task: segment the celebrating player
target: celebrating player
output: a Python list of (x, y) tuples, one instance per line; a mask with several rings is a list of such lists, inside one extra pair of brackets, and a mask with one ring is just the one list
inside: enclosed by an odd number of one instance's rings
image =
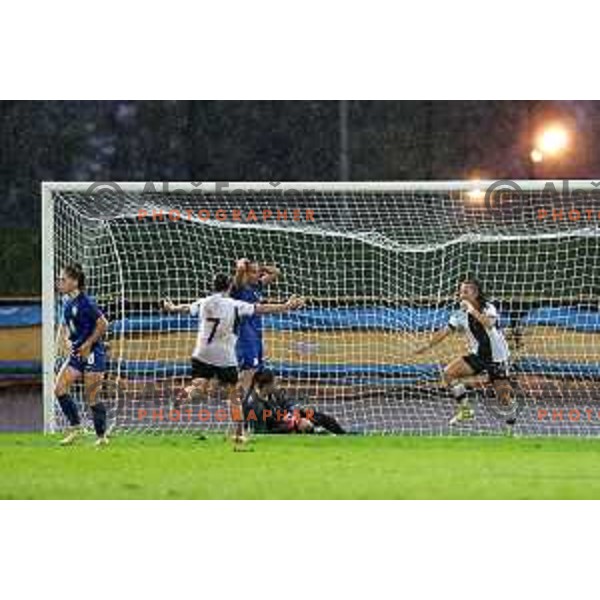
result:
[(344, 430), (334, 417), (314, 409), (299, 402), (288, 398), (283, 390), (277, 386), (276, 379), (271, 371), (265, 369), (255, 373), (250, 391), (243, 403), (244, 416), (248, 424), (254, 424), (254, 431), (268, 433), (316, 433), (320, 430), (329, 432), (333, 434), (346, 434)]
[(92, 298), (85, 293), (85, 276), (81, 265), (75, 263), (67, 265), (62, 269), (58, 281), (58, 291), (65, 295), (63, 303), (63, 331), (65, 335), (65, 341), (70, 350), (69, 358), (63, 365), (58, 375), (55, 385), (55, 394), (62, 410), (69, 424), (69, 429), (61, 444), (66, 445), (73, 443), (82, 432), (80, 417), (77, 406), (69, 393), (72, 384), (83, 375), (86, 400), (92, 412), (94, 426), (97, 437), (96, 446), (108, 444), (106, 433), (106, 408), (104, 403), (96, 400), (97, 394), (101, 387), (106, 365), (106, 353), (102, 339), (108, 327), (108, 322)]
[[(461, 310), (452, 314), (447, 327), (435, 333), (427, 345), (416, 351), (419, 355), (441, 342), (454, 330), (465, 334), (469, 349), (469, 354), (455, 359), (448, 364), (444, 371), (444, 380), (458, 403), (455, 414), (450, 421), (450, 425), (473, 419), (474, 414), (467, 397), (467, 390), (462, 380), (474, 375), (486, 372), (498, 398), (506, 406), (511, 406), (512, 398), (512, 388), (508, 378), (508, 368), (509, 350), (504, 336), (498, 325), (498, 313), (494, 305), (486, 300), (481, 284), (473, 279), (468, 279), (459, 284), (459, 297)], [(507, 418), (507, 425), (513, 425), (515, 421), (513, 414)]]
[(236, 423), (234, 442), (236, 449), (246, 441), (243, 435), (241, 402), (237, 388), (238, 376), (236, 345), (241, 318), (270, 313), (284, 313), (304, 306), (304, 299), (292, 296), (285, 304), (253, 304), (231, 298), (232, 279), (227, 275), (220, 274), (215, 277), (213, 284), (213, 294), (190, 304), (175, 305), (169, 299), (163, 302), (164, 309), (170, 312), (183, 312), (199, 317), (199, 328), (196, 346), (192, 355), (192, 385), (185, 391), (192, 396), (198, 391), (205, 395), (210, 382), (213, 378), (226, 388), (233, 419)]
[[(263, 366), (264, 357), (262, 327), (262, 321), (258, 313), (242, 320), (236, 349), (239, 367), (241, 372), (240, 385), (243, 391), (244, 395), (249, 391), (254, 373)], [(236, 299), (255, 304), (261, 302), (264, 286), (274, 282), (281, 274), (277, 267), (270, 265), (261, 265), (246, 258), (242, 258), (237, 261), (232, 292), (231, 296)]]

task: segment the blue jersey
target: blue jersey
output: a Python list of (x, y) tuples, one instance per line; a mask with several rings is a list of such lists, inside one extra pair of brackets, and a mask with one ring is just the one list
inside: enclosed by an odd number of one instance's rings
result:
[[(264, 359), (262, 336), (262, 320), (260, 315), (254, 314), (242, 318), (240, 324), (236, 352), (238, 362), (238, 366), (241, 370), (250, 369), (258, 369), (262, 367)], [(259, 303), (262, 299), (263, 285), (260, 283), (253, 285), (248, 285), (238, 288), (234, 288), (231, 293), (232, 298), (254, 304)]]
[[(82, 292), (80, 292), (77, 296), (73, 297), (66, 296), (63, 302), (63, 323), (68, 330), (69, 340), (71, 341), (72, 349), (75, 351), (91, 336), (95, 329), (98, 318), (103, 315), (93, 298)], [(98, 340), (91, 349), (103, 348), (103, 344), (102, 340)]]
[[(241, 321), (238, 339), (243, 343), (246, 342), (258, 341), (262, 342), (262, 320), (260, 315), (254, 314), (250, 316), (244, 317)], [(258, 303), (262, 301), (263, 289), (262, 283), (258, 283), (254, 285), (246, 285), (238, 288), (234, 288), (231, 293), (232, 298), (253, 304)]]

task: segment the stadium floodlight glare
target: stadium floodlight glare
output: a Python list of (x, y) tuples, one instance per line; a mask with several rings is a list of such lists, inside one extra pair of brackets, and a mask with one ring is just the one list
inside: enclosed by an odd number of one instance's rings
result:
[[(102, 393), (113, 428), (122, 431), (175, 432), (225, 427), (219, 420), (200, 418), (199, 409), (214, 411), (227, 405), (217, 389), (208, 401), (193, 399), (181, 411), (173, 411), (173, 389), (185, 387), (191, 376), (190, 354), (197, 336), (198, 321), (189, 316), (165, 314), (160, 308), (160, 299), (167, 297), (178, 303), (191, 302), (208, 294), (213, 275), (232, 271), (239, 257), (250, 257), (262, 264), (276, 264), (283, 276), (266, 291), (269, 301), (280, 302), (294, 293), (308, 298), (306, 307), (298, 312), (262, 318), (267, 359), (286, 391), (333, 415), (348, 431), (445, 434), (456, 403), (441, 382), (441, 367), (466, 351), (459, 335), (448, 339), (437, 353), (415, 354), (457, 309), (456, 286), (466, 277), (477, 277), (500, 312), (500, 322), (512, 347), (513, 371), (524, 401), (516, 431), (523, 434), (600, 435), (597, 406), (600, 395), (600, 318), (597, 311), (600, 275), (600, 204), (582, 205), (574, 219), (572, 196), (563, 191), (563, 181), (551, 182), (558, 193), (548, 202), (547, 181), (444, 181), (441, 182), (153, 182), (116, 183), (103, 189), (90, 183), (47, 183), (42, 186), (44, 402), (46, 431), (66, 425), (53, 396), (54, 374), (70, 350), (59, 342), (60, 300), (53, 291), (59, 267), (73, 260), (84, 265), (87, 292), (94, 296), (110, 322), (107, 341), (109, 363)], [(457, 434), (498, 433), (498, 417), (487, 409), (490, 399), (485, 386), (472, 388), (477, 420), (452, 431)], [(594, 181), (569, 181), (570, 189), (595, 191)], [(83, 401), (77, 387), (72, 397)]]
[(474, 204), (482, 203), (485, 197), (485, 193), (482, 188), (481, 182), (478, 178), (470, 182), (471, 188), (466, 194), (468, 199)]
[(550, 156), (556, 156), (565, 151), (569, 142), (569, 135), (565, 127), (559, 124), (552, 124), (543, 129), (538, 138), (536, 148), (540, 152), (542, 157), (545, 155)]
[(534, 148), (531, 152), (530, 157), (533, 163), (541, 163), (543, 160), (544, 156), (542, 152), (538, 148)]

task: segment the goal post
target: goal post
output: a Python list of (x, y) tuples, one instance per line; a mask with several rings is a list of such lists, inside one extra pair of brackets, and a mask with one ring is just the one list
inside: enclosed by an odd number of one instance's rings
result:
[(60, 301), (53, 289), (59, 266), (75, 260), (85, 267), (89, 290), (109, 319), (109, 365), (104, 390), (114, 428), (132, 431), (182, 431), (223, 428), (215, 413), (225, 402), (217, 390), (209, 402), (191, 402), (185, 411), (173, 411), (172, 398), (190, 378), (189, 360), (198, 326), (193, 318), (163, 314), (158, 307), (161, 296), (185, 303), (209, 294), (210, 278), (218, 271), (232, 272), (236, 260), (242, 256), (281, 268), (281, 279), (264, 290), (266, 298), (278, 303), (293, 293), (306, 296), (309, 304), (297, 313), (263, 317), (266, 361), (290, 395), (332, 413), (351, 431), (427, 434), (499, 432), (501, 424), (484, 380), (476, 377), (470, 384), (478, 415), (474, 424), (452, 429), (447, 424), (453, 401), (440, 382), (441, 367), (466, 349), (458, 336), (420, 357), (413, 352), (446, 323), (456, 304), (456, 287), (462, 277), (477, 277), (501, 312), (501, 323), (510, 343), (516, 389), (524, 405), (517, 429), (526, 434), (600, 434), (600, 190), (593, 181), (499, 181), (401, 182), (55, 182), (42, 184), (44, 412), (45, 431), (63, 426), (52, 395), (53, 379), (65, 352), (56, 339)]
[(57, 331), (55, 284), (56, 279), (54, 259), (54, 197), (51, 188), (48, 184), (43, 183), (41, 187), (42, 241), (42, 287), (42, 349), (43, 371), (43, 393), (42, 402), (44, 433), (52, 433), (56, 427), (54, 390), (55, 370), (57, 359), (55, 343), (56, 329)]

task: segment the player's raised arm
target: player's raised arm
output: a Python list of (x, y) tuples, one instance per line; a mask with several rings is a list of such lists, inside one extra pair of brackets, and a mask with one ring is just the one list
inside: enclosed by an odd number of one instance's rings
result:
[(494, 307), (490, 305), (482, 311), (478, 310), (469, 300), (461, 300), (461, 307), (465, 312), (470, 314), (485, 327), (486, 330), (490, 330), (496, 325), (497, 319), (497, 313)]
[(249, 283), (254, 285), (258, 284), (267, 285), (276, 281), (281, 274), (280, 269), (274, 265), (263, 264), (259, 264), (246, 258), (241, 258), (237, 260), (233, 281), (233, 288), (237, 289), (241, 288)]
[(430, 341), (425, 345), (415, 350), (415, 354), (419, 355), (424, 353), (440, 343), (450, 334), (452, 330), (448, 327), (439, 330), (434, 333)]
[(167, 299), (163, 299), (162, 306), (163, 310), (167, 312), (172, 312), (184, 314), (188, 314), (192, 312), (193, 303), (183, 304), (174, 304), (171, 300)]
[(236, 267), (233, 279), (233, 287), (238, 288), (242, 287), (245, 283), (250, 266), (250, 261), (246, 258), (240, 258), (236, 263)]
[(260, 277), (260, 281), (263, 285), (267, 285), (273, 283), (278, 279), (281, 274), (281, 272), (279, 268), (273, 265), (260, 265), (259, 269), (261, 274)]
[(304, 298), (296, 296), (291, 296), (284, 304), (255, 304), (255, 314), (269, 314), (284, 313), (301, 308), (306, 305), (306, 300)]

